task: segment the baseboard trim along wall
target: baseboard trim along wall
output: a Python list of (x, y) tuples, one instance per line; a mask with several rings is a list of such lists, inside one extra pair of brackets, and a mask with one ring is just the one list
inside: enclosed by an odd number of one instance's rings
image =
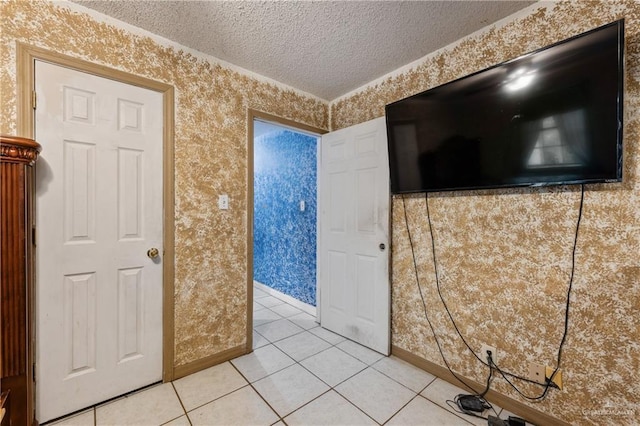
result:
[[(272, 288), (264, 284), (254, 280), (254, 285), (259, 289), (299, 309), (313, 316), (317, 316), (317, 310), (315, 306), (310, 305), (295, 298)], [(255, 301), (255, 295), (254, 298)]]
[(247, 351), (246, 345), (240, 345), (210, 356), (179, 366), (175, 367), (173, 380), (175, 380), (200, 371), (205, 369), (222, 363), (251, 352), (252, 351)]
[[(570, 424), (544, 413), (534, 409), (520, 402), (492, 390), (490, 390), (485, 397), (489, 401), (514, 414), (521, 417), (534, 424), (553, 426), (570, 426)], [(399, 347), (392, 345), (391, 354), (433, 375), (454, 385), (459, 386), (460, 384), (450, 371), (446, 368), (427, 360)], [(482, 384), (461, 375), (462, 379), (477, 389), (484, 389), (486, 385)]]

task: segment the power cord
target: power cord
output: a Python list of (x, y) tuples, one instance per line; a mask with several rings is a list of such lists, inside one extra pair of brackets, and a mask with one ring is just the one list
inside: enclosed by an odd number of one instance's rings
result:
[(556, 367), (550, 377), (546, 381), (543, 392), (539, 396), (533, 397), (524, 394), (512, 383), (508, 380), (500, 369), (496, 369), (513, 389), (514, 388), (520, 395), (526, 399), (534, 401), (539, 401), (545, 398), (550, 388), (557, 387), (553, 381), (553, 379), (560, 367), (563, 347), (565, 343), (568, 332), (570, 302), (570, 298), (572, 291), (575, 272), (575, 257), (579, 233), (579, 229), (582, 217), (584, 202), (584, 183), (581, 186), (581, 194), (578, 217), (576, 225), (574, 240), (572, 251), (572, 263), (566, 301), (564, 323), (564, 331), (559, 345), (557, 358)]
[[(480, 418), (486, 420), (490, 419), (479, 414), (490, 408), (499, 417), (498, 413), (494, 408), (484, 397), (489, 390), (494, 368), (490, 368), (486, 383), (486, 387), (482, 393), (470, 395), (463, 394), (459, 394), (452, 400), (446, 400), (446, 403), (454, 410), (462, 414)], [(492, 364), (490, 353), (488, 356), (490, 361), (489, 364)]]
[[(504, 371), (497, 366), (490, 357), (488, 364), (481, 359), (470, 346), (460, 331), (447, 305), (440, 288), (435, 246), (435, 240), (430, 215), (428, 199), (428, 193), (425, 193), (425, 200), (426, 210), (432, 245), (432, 251), (436, 283), (437, 290), (442, 303), (458, 335), (471, 353), (482, 363), (489, 366), (491, 370), (495, 369), (516, 392), (526, 399), (536, 401), (544, 399), (551, 387), (557, 387), (553, 381), (554, 376), (558, 371), (560, 367), (563, 346), (565, 344), (568, 331), (570, 300), (575, 272), (575, 256), (584, 202), (584, 185), (582, 183), (580, 203), (572, 251), (572, 263), (566, 301), (565, 311), (564, 330), (558, 350), (557, 365), (550, 377), (544, 385), (527, 378), (508, 372)], [(507, 376), (544, 387), (543, 392), (538, 396), (529, 396), (525, 394), (507, 378)], [(423, 296), (422, 291), (419, 285), (419, 281), (413, 243), (410, 236), (406, 208), (403, 195), (403, 203), (406, 227), (409, 234), (410, 243), (413, 257), (415, 270), (421, 297)], [(439, 344), (438, 345), (439, 350), (448, 369), (452, 372), (443, 354)], [(473, 390), (471, 387), (454, 374), (455, 377), (469, 388)], [(429, 320), (428, 322), (435, 337), (435, 331)], [(426, 314), (426, 306), (423, 298), (423, 306)]]
[[(448, 316), (456, 332), (470, 352), (483, 364), (496, 369), (507, 382), (513, 387), (515, 387), (505, 376), (509, 376), (540, 386), (545, 386), (545, 390), (547, 390), (549, 384), (541, 384), (537, 382), (502, 370), (494, 363), (490, 365), (478, 356), (465, 339), (457, 325), (450, 311), (441, 291), (436, 252), (435, 240), (430, 213), (428, 198), (428, 193), (425, 193), (425, 200), (426, 212), (429, 228), (432, 249), (432, 253), (437, 292)], [(519, 392), (519, 389), (515, 389)]]
[(402, 200), (405, 223), (409, 240), (413, 261), (414, 269), (418, 290), (422, 304), (425, 318), (432, 332), (436, 344), (442, 359), (445, 365), (449, 371), (457, 380), (474, 393), (477, 393), (473, 387), (468, 384), (452, 370), (445, 356), (432, 323), (427, 312), (426, 304), (420, 283), (416, 258), (414, 246), (408, 221), (405, 199), (405, 195), (402, 195)]
[[(556, 367), (550, 377), (542, 384), (524, 377), (502, 370), (489, 355), (488, 362), (483, 361), (470, 346), (460, 331), (444, 299), (440, 286), (435, 246), (435, 241), (429, 208), (429, 195), (425, 192), (425, 202), (430, 235), (436, 284), (438, 295), (457, 333), (469, 351), (483, 364), (489, 366), (489, 376), (487, 380), (487, 387), (483, 393), (479, 394), (468, 384), (452, 370), (445, 356), (432, 323), (429, 318), (426, 305), (420, 284), (417, 262), (406, 209), (405, 196), (402, 196), (405, 224), (409, 240), (418, 290), (421, 299), (425, 317), (430, 328), (443, 361), (450, 373), (461, 383), (473, 392), (475, 397), (483, 398), (489, 388), (493, 370), (497, 371), (505, 380), (519, 395), (528, 400), (537, 401), (544, 399), (550, 388), (558, 386), (552, 380), (560, 368), (562, 357), (562, 350), (566, 341), (569, 325), (569, 311), (575, 271), (575, 258), (581, 219), (584, 203), (584, 185), (581, 185), (580, 205), (573, 244), (571, 262), (571, 270), (565, 308), (564, 323), (564, 330), (558, 350), (557, 362)], [(540, 386), (544, 386), (543, 392), (537, 396), (530, 396), (523, 393), (507, 376), (526, 382)], [(457, 401), (453, 401), (457, 406)]]
[[(467, 383), (452, 370), (448, 361), (445, 355), (427, 311), (425, 299), (420, 283), (414, 246), (408, 221), (405, 197), (403, 194), (402, 199), (405, 223), (411, 250), (417, 287), (421, 300), (425, 318), (432, 332), (436, 344), (442, 359), (449, 372), (461, 383), (474, 393), (471, 395), (460, 394), (456, 396), (454, 401), (449, 400), (445, 401), (455, 410), (468, 415), (488, 420), (488, 418), (475, 413), (470, 408), (481, 408), (478, 412), (482, 412), (488, 409), (492, 409), (497, 416), (498, 414), (491, 404), (484, 399), (484, 395), (489, 391), (493, 370), (489, 364), (489, 374), (487, 378), (486, 388), (480, 393)], [(457, 409), (450, 404), (456, 403)]]

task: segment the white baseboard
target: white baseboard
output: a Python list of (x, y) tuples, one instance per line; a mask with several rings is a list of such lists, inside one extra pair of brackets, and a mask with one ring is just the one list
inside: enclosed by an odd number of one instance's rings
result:
[(315, 306), (310, 305), (274, 289), (266, 285), (254, 280), (254, 286), (262, 291), (287, 303), (315, 317), (316, 317), (317, 310)]

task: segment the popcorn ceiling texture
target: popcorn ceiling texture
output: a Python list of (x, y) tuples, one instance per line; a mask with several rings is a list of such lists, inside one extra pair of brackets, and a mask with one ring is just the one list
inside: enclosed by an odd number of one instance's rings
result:
[[(499, 27), (493, 27), (429, 57), (415, 67), (331, 104), (332, 131), (385, 115), (383, 105), (624, 17), (626, 22), (626, 82), (624, 144), (624, 180), (623, 184), (587, 185), (576, 254), (575, 278), (571, 300), (569, 331), (562, 359), (565, 389), (551, 392), (544, 402), (531, 403), (518, 396), (501, 377), (494, 380), (491, 388), (550, 415), (575, 425), (636, 425), (640, 414), (638, 371), (640, 367), (640, 330), (637, 313), (640, 306), (640, 70), (640, 3), (633, 1), (560, 2), (534, 9)], [(544, 189), (519, 189), (438, 193), (428, 197), (441, 291), (463, 336), (478, 353), (482, 344), (496, 345), (502, 369), (526, 376), (530, 362), (555, 366), (564, 323), (564, 307), (571, 268), (571, 256), (580, 198), (579, 186)], [(426, 302), (426, 310), (452, 369), (479, 382), (486, 380), (487, 369), (466, 349), (443, 308), (436, 286), (425, 195), (392, 198), (392, 344), (444, 367), (425, 315), (416, 282), (405, 217), (414, 243), (420, 283)], [(540, 394), (540, 388), (516, 382), (529, 395)]]
[[(0, 3), (1, 30), (0, 39), (0, 133), (15, 134), (17, 126), (15, 45), (19, 41), (173, 85), (176, 89), (175, 144), (175, 234), (175, 366), (180, 366), (246, 344), (247, 273), (246, 256), (247, 225), (246, 221), (247, 175), (247, 109), (252, 108), (318, 128), (328, 128), (328, 107), (324, 102), (279, 86), (260, 81), (224, 67), (214, 62), (159, 43), (152, 38), (133, 34), (114, 25), (102, 23), (89, 16), (49, 2), (8, 1)], [(222, 212), (214, 206), (220, 192), (230, 195), (230, 209)]]

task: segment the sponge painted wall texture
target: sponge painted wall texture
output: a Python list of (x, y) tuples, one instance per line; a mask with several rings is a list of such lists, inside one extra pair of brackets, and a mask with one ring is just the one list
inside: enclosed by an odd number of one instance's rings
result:
[[(266, 134), (254, 140), (254, 280), (259, 282), (310, 305), (316, 306), (316, 240), (317, 138), (285, 130)], [(304, 202), (304, 208), (301, 208), (300, 202)]]

